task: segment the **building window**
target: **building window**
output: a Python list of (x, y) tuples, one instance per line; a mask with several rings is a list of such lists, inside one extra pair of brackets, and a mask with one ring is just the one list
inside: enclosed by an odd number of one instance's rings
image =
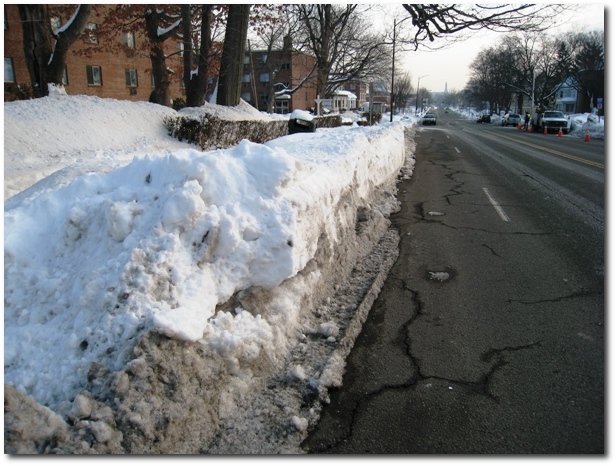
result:
[(138, 86), (137, 77), (137, 70), (133, 69), (127, 69), (125, 70), (126, 80), (126, 85), (129, 87), (136, 87)]
[(261, 55), (260, 59), (262, 63), (267, 63), (268, 59), (268, 54), (264, 53), (262, 54)]
[(134, 49), (135, 47), (134, 33), (130, 31), (126, 31), (128, 32), (122, 32), (122, 42), (124, 46), (130, 49)]
[(250, 102), (251, 100), (251, 93), (249, 92), (245, 92), (241, 94), (242, 101), (243, 100), (247, 102)]
[(289, 70), (290, 68), (290, 63), (285, 63), (281, 65), (280, 69), (283, 70)]
[(247, 54), (244, 55), (244, 59), (243, 63), (246, 65), (250, 63), (250, 56)]
[(280, 114), (288, 114), (289, 112), (289, 101), (287, 100), (276, 100), (275, 105), (275, 113)]
[(87, 75), (87, 79), (88, 85), (97, 86), (102, 86), (102, 70), (100, 66), (87, 65), (86, 67)]
[(250, 73), (245, 73), (244, 75), (243, 73), (242, 82), (245, 83), (250, 83), (251, 79)]
[(270, 81), (270, 74), (268, 73), (261, 73), (259, 77), (259, 81), (262, 83), (269, 83)]
[(268, 103), (269, 101), (269, 94), (267, 93), (260, 93), (260, 101), (263, 103)]
[(94, 23), (87, 23), (86, 29), (85, 32), (85, 42), (94, 44), (98, 44), (98, 38), (96, 30), (97, 30), (97, 25)]
[(13, 62), (12, 58), (4, 58), (4, 82), (14, 83), (15, 82), (15, 78)]

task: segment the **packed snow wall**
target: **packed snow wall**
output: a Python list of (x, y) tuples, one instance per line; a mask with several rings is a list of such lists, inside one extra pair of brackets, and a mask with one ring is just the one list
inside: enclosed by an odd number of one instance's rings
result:
[[(5, 451), (40, 452), (41, 448), (68, 453), (196, 453), (206, 450), (226, 419), (232, 418), (237, 407), (264, 387), (271, 375), (284, 370), (288, 355), (312, 330), (335, 344), (343, 339), (332, 322), (314, 322), (312, 311), (335, 292), (357, 262), (371, 251), (387, 231), (389, 213), (396, 208), (395, 181), (405, 161), (404, 132), (402, 124), (292, 135), (261, 145), (245, 141), (235, 148), (205, 153), (192, 150), (179, 151), (162, 158), (143, 158), (105, 174), (94, 174), (5, 210), (5, 380), (18, 389), (6, 388)], [(320, 394), (332, 383), (330, 375), (322, 373), (309, 376), (311, 387)], [(45, 430), (33, 421), (43, 412), (51, 420)], [(59, 352), (67, 356), (62, 361), (52, 360)], [(299, 427), (305, 420), (289, 415)]]

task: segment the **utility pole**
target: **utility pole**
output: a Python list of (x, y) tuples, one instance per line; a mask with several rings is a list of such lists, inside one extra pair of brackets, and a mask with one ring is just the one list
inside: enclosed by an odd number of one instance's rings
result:
[[(417, 112), (418, 108), (419, 90), (419, 86), (420, 80), (424, 77), (426, 77), (430, 75), (425, 75), (418, 78), (418, 83), (416, 93), (416, 110), (415, 114), (417, 115), (418, 111)], [(423, 105), (422, 106), (423, 108)]]
[(394, 86), (395, 64), (395, 54), (396, 32), (396, 19), (394, 19), (393, 36), (392, 59), (392, 72), (391, 79), (390, 102), (390, 123), (393, 122), (394, 100)]

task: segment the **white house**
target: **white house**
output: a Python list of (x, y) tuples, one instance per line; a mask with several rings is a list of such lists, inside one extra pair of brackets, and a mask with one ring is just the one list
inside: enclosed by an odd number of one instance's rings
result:
[(343, 111), (357, 108), (357, 96), (353, 93), (349, 91), (341, 90), (336, 90), (332, 95), (332, 99), (323, 99), (323, 108), (327, 109), (331, 111)]
[(578, 94), (576, 90), (570, 86), (569, 82), (567, 80), (556, 93), (556, 97), (555, 110), (559, 110), (566, 114), (576, 113), (577, 111)]

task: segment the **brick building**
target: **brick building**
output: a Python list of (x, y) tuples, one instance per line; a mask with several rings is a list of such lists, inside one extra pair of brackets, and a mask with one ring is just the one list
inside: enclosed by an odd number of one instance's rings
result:
[[(117, 33), (116, 37), (100, 37), (97, 33), (97, 28), (104, 20), (105, 14), (115, 5), (94, 5), (84, 37), (74, 42), (68, 53), (64, 80), (67, 95), (92, 95), (105, 98), (139, 101), (148, 101), (154, 85), (150, 71), (152, 67), (145, 36), (127, 31)], [(4, 80), (4, 100), (14, 100), (17, 85), (30, 87), (30, 79), (24, 56), (23, 45), (23, 34), (18, 6), (13, 4), (4, 4), (4, 59), (5, 63)], [(169, 40), (165, 43), (167, 56), (167, 65), (171, 72), (170, 94), (172, 98), (183, 97), (181, 42)], [(66, 22), (69, 18), (51, 17), (52, 27), (58, 27)], [(121, 52), (109, 50), (107, 41), (114, 41), (122, 45)], [(95, 52), (90, 55), (83, 54), (88, 48)]]
[(317, 59), (310, 55), (292, 50), (290, 39), (287, 36), (282, 50), (275, 50), (268, 52), (262, 50), (246, 52), (244, 62), (244, 71), (241, 98), (262, 111), (269, 111), (270, 107), (275, 113), (286, 114), (298, 110), (309, 110), (315, 106), (316, 92), (316, 75), (310, 78), (294, 93), (285, 93), (284, 90), (292, 90), (299, 86), (313, 70)]

